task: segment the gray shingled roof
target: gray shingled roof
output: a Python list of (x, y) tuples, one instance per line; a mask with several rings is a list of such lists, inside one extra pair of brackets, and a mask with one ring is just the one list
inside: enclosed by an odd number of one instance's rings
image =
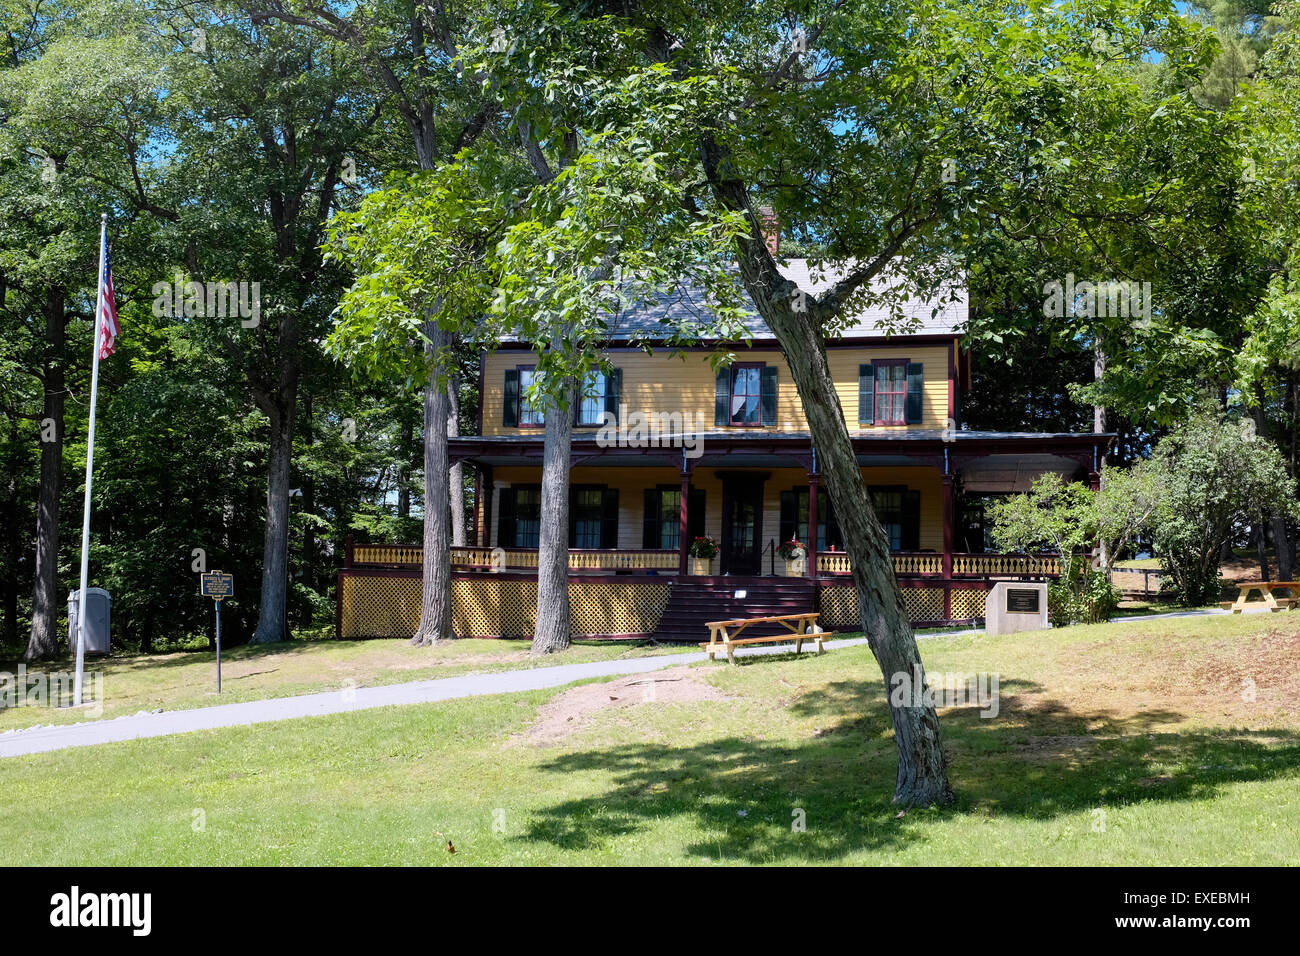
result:
[[(866, 338), (891, 336), (964, 334), (970, 310), (965, 286), (950, 286), (940, 298), (923, 297), (911, 289), (906, 300), (891, 307), (889, 303), (898, 297), (898, 287), (908, 288), (901, 281), (878, 276), (869, 286), (850, 324), (839, 334), (841, 338)], [(693, 324), (708, 325), (710, 311), (705, 294), (698, 289), (684, 285), (647, 304), (639, 304), (619, 313), (610, 324), (609, 342), (668, 338), (671, 331)], [(789, 259), (781, 265), (781, 272), (807, 294), (816, 297), (849, 272), (852, 261), (835, 268), (827, 264), (814, 270), (806, 259)], [(774, 338), (762, 317), (749, 309), (743, 323), (752, 339)], [(749, 300), (742, 292), (741, 301), (748, 306)], [(502, 341), (519, 341), (507, 335)]]
[[(864, 338), (886, 336), (963, 334), (967, 325), (969, 308), (967, 289), (951, 285), (939, 299), (920, 296), (902, 281), (877, 276), (866, 291), (866, 304), (858, 308), (851, 324), (840, 334), (841, 338)], [(632, 308), (620, 314), (612, 325), (610, 340), (660, 337), (666, 328), (686, 322), (704, 320), (710, 310), (703, 293), (690, 288), (682, 288), (665, 295), (653, 303)], [(782, 273), (803, 291), (815, 298), (850, 271), (852, 262), (836, 267), (825, 265), (813, 270), (807, 259), (790, 259), (781, 266)], [(761, 317), (750, 310), (743, 324), (753, 338), (771, 338), (772, 334)], [(907, 300), (892, 306), (888, 303), (898, 297), (899, 288), (908, 295)]]

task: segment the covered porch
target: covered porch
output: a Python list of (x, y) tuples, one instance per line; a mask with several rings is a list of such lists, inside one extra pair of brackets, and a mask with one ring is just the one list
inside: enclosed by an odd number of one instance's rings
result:
[[(698, 455), (681, 448), (605, 448), (590, 436), (575, 436), (571, 455), (569, 561), (575, 635), (609, 637), (689, 635), (699, 613), (762, 614), (796, 603), (819, 608), (830, 627), (855, 627), (858, 614), (849, 563), (808, 435), (709, 433), (697, 436)], [(878, 515), (891, 541), (894, 570), (916, 626), (981, 620), (985, 593), (995, 579), (1050, 579), (1060, 572), (1055, 555), (999, 554), (987, 551), (982, 511), (990, 496), (1025, 491), (1036, 476), (1047, 471), (1094, 483), (1108, 436), (866, 430), (854, 436), (854, 447)], [(461, 438), (452, 440), (452, 460), (463, 462), (477, 490), (470, 546), (451, 549), (454, 611), (467, 635), (527, 637), (535, 616), (542, 440), (531, 436)], [(422, 553), (418, 545), (356, 544), (349, 546), (338, 593), (357, 592), (362, 578), (387, 579), (390, 592), (410, 578), (418, 623), (418, 579)], [(714, 538), (721, 552), (705, 566), (691, 562), (689, 544), (700, 535)], [(367, 636), (378, 627), (344, 611), (340, 598), (340, 636)], [(776, 549), (792, 536), (806, 545), (807, 560), (789, 565)]]
[[(788, 576), (795, 573), (814, 579), (850, 573), (848, 557), (809, 435), (720, 432), (697, 435), (693, 448), (604, 448), (591, 436), (575, 436), (571, 454), (569, 543), (571, 569), (580, 573), (691, 574), (690, 543), (703, 535), (713, 539), (721, 550), (707, 568), (707, 576)], [(901, 577), (978, 577), (1053, 573), (1054, 567), (1032, 556), (992, 554), (983, 511), (991, 497), (1025, 491), (1045, 471), (1096, 485), (1099, 463), (1110, 436), (881, 429), (860, 429), (852, 443), (876, 513), (890, 539), (896, 572)], [(528, 436), (454, 439), (453, 454), (476, 477), (475, 547), (453, 558), (465, 570), (525, 570), (535, 567), (539, 528), (542, 440)], [(798, 569), (788, 568), (777, 552), (781, 543), (794, 537), (805, 546), (808, 558)]]

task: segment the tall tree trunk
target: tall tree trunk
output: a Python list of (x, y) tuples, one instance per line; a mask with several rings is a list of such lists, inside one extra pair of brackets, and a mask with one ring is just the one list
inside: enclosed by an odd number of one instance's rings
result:
[(20, 532), (19, 473), (22, 459), (17, 453), (20, 439), (19, 420), (15, 415), (10, 422), (10, 454), (3, 509), (0, 513), (0, 527), (3, 531), (4, 541), (3, 580), (0, 585), (3, 589), (3, 626), (0, 630), (0, 643), (12, 647), (18, 643), (18, 616), (19, 566), (23, 546)]
[[(466, 517), (464, 493), (464, 473), (463, 464), (459, 461), (450, 468), (449, 487), (451, 518), (452, 544), (457, 547), (463, 547), (467, 545), (466, 530)], [(458, 377), (452, 374), (447, 383), (448, 417), (446, 431), (448, 438), (459, 437), (459, 410)]]
[(447, 390), (440, 385), (438, 375), (439, 358), (450, 344), (450, 336), (438, 327), (435, 320), (425, 322), (426, 350), (430, 368), (430, 380), (425, 390), (424, 413), (424, 472), (425, 482), (424, 503), (422, 607), (421, 620), (411, 643), (417, 646), (429, 646), (455, 637), (452, 631), (449, 514), (449, 460), (447, 438), (447, 423), (450, 413)]
[[(1106, 368), (1106, 358), (1103, 339), (1099, 331), (1095, 336), (1094, 353), (1094, 379), (1099, 385), (1104, 376)], [(1103, 406), (1097, 404), (1094, 408), (1094, 434), (1104, 434), (1107, 429), (1107, 409)], [(1103, 538), (1098, 538), (1098, 562), (1103, 571), (1109, 572), (1110, 562), (1110, 556), (1108, 552), (1108, 542)], [(1099, 478), (1101, 482), (1105, 482), (1105, 470), (1103, 465)]]
[(288, 574), (289, 499), (296, 395), (278, 402), (271, 419), (271, 434), (267, 492), (267, 507), (263, 557), (263, 573), (258, 621), (252, 642), (256, 644), (286, 641), (289, 637), (286, 614)]
[[(306, 522), (303, 529), (302, 554), (302, 582), (308, 588), (315, 592), (317, 585), (315, 574), (317, 565), (317, 540), (315, 528), (311, 522)], [(314, 445), (314, 402), (310, 393), (303, 396), (303, 426), (308, 447)], [(316, 511), (314, 480), (310, 470), (302, 478), (302, 510), (309, 515), (314, 515)], [(309, 611), (306, 624), (311, 624)]]
[[(853, 448), (828, 365), (823, 341), (817, 329), (798, 314), (768, 300), (759, 308), (780, 342), (807, 415), (820, 467), (851, 559), (853, 580), (858, 595), (861, 625), (885, 679), (887, 694), (900, 678), (924, 688), (924, 670), (907, 611), (894, 574), (888, 539), (871, 507), (868, 492)], [(947, 776), (936, 710), (919, 702), (921, 698), (909, 694), (900, 706), (890, 697), (890, 709), (899, 761), (894, 801), (908, 807), (949, 803), (953, 798)]]
[(43, 414), (40, 429), (42, 444), (32, 616), (32, 625), (25, 660), (49, 659), (57, 653), (58, 645), (58, 590), (57, 573), (59, 536), (58, 523), (64, 429), (66, 317), (64, 295), (62, 288), (52, 288), (47, 295), (44, 309), (46, 324), (46, 349), (42, 375), (44, 390)]
[(538, 592), (537, 623), (530, 654), (538, 656), (568, 649), (571, 639), (571, 624), (568, 582), (569, 472), (573, 424), (572, 403), (576, 395), (576, 389), (572, 383), (567, 386), (564, 408), (552, 403), (546, 407), (538, 564)]
[[(892, 563), (888, 540), (873, 510), (829, 368), (821, 328), (828, 307), (795, 312), (795, 285), (781, 275), (764, 242), (762, 228), (751, 209), (743, 183), (720, 175), (723, 153), (708, 137), (704, 143), (705, 163), (712, 189), (726, 208), (747, 213), (751, 234), (738, 241), (740, 271), (745, 288), (784, 352), (809, 424), (818, 462), (850, 557), (862, 629), (881, 668), (899, 760), (894, 801), (904, 807), (951, 803), (952, 799), (936, 710), (924, 703), (924, 669)], [(899, 703), (891, 691), (901, 680), (913, 690)]]

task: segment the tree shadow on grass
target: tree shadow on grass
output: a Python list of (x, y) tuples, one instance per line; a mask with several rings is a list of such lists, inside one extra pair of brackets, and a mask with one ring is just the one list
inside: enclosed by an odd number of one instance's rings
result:
[(1038, 689), (1029, 682), (1004, 683), (1000, 717), (983, 719), (976, 708), (947, 710), (941, 718), (957, 802), (952, 808), (913, 810), (901, 821), (892, 800), (896, 770), (895, 746), (879, 682), (840, 681), (788, 704), (793, 717), (826, 717), (804, 740), (749, 738), (735, 728), (716, 739), (687, 745), (637, 744), (559, 754), (540, 766), (548, 773), (602, 772), (612, 777), (610, 787), (592, 796), (560, 801), (540, 810), (520, 840), (572, 851), (599, 847), (616, 838), (651, 832), (658, 827), (685, 826), (705, 835), (684, 848), (694, 859), (736, 863), (835, 862), (854, 852), (899, 848), (924, 837), (926, 823), (974, 814), (1043, 819), (1142, 800), (1189, 801), (1213, 796), (1226, 784), (1300, 776), (1300, 736), (1290, 729), (1265, 732), (1161, 732), (1185, 716), (1169, 711), (1149, 710), (1127, 716), (1105, 711), (1079, 712), (1056, 700), (1021, 708), (1014, 692)]

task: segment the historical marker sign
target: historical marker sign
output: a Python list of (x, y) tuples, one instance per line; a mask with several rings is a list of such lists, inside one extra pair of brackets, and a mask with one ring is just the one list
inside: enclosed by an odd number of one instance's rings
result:
[(201, 578), (201, 595), (213, 598), (219, 601), (225, 598), (233, 596), (233, 574), (219, 572), (202, 573)]
[(223, 600), (233, 596), (233, 575), (218, 571), (201, 573), (201, 595), (213, 598), (215, 603), (216, 621), (215, 639), (216, 651), (217, 683), (218, 694), (221, 692), (221, 608)]
[(1021, 588), (1007, 588), (1006, 593), (1006, 613), (1015, 613), (1038, 614), (1040, 610), (1040, 593), (1039, 589)]

